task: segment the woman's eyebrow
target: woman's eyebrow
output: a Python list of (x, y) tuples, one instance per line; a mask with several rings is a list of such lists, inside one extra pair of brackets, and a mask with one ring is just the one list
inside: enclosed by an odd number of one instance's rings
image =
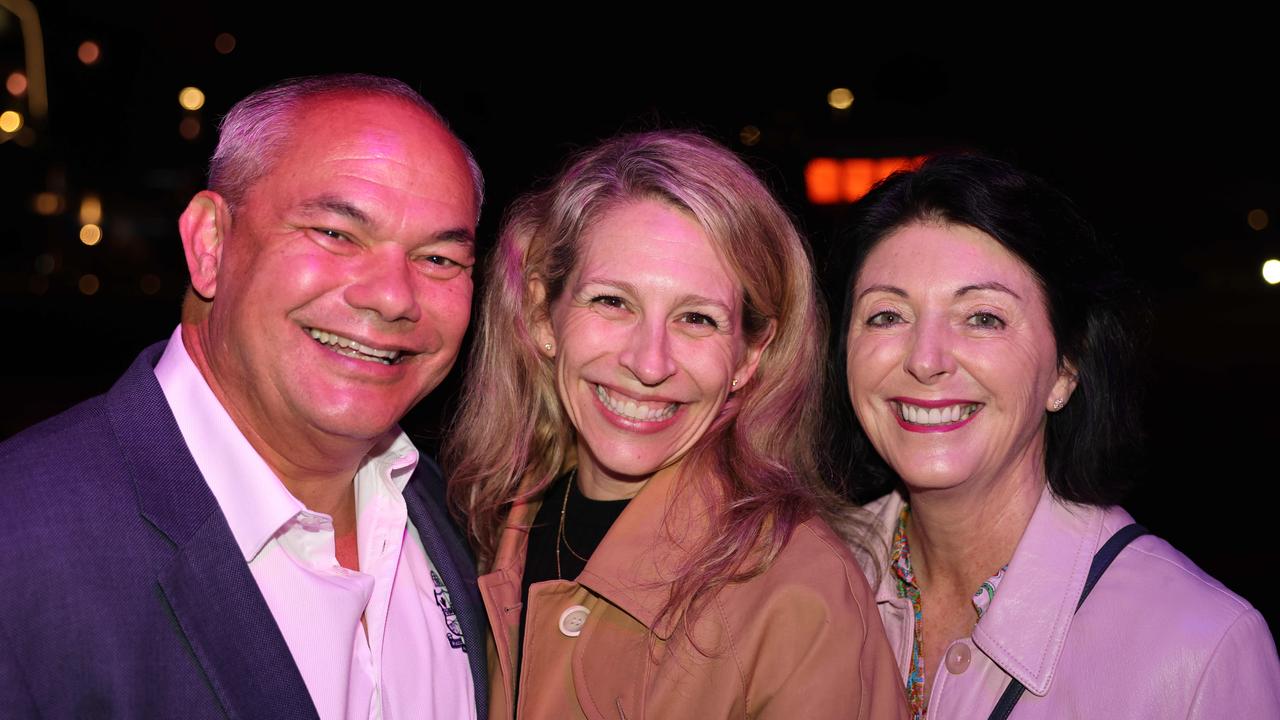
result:
[(894, 286), (881, 284), (869, 286), (860, 293), (857, 298), (858, 300), (867, 295), (874, 292), (887, 292), (907, 299), (910, 295), (904, 289)]
[(995, 281), (988, 282), (970, 285), (965, 286), (957, 290), (953, 295), (957, 298), (971, 291), (981, 291), (985, 290), (1001, 292), (1008, 294), (1021, 301), (1021, 296), (1004, 285)]

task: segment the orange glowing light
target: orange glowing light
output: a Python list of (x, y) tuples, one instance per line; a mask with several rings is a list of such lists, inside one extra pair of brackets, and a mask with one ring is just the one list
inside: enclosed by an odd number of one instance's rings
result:
[(15, 133), (22, 128), (23, 122), (23, 118), (21, 114), (16, 111), (10, 110), (0, 113), (0, 131), (7, 133)]
[(832, 90), (828, 93), (827, 99), (828, 103), (833, 109), (842, 110), (846, 110), (851, 107), (854, 101), (854, 94), (847, 88), (840, 87)]
[(183, 87), (179, 94), (179, 103), (185, 109), (191, 111), (199, 110), (205, 104), (205, 94), (198, 88), (193, 86)]
[(807, 194), (812, 204), (854, 203), (873, 188), (875, 184), (897, 171), (917, 167), (923, 162), (924, 157), (891, 157), (887, 158), (848, 158), (840, 160), (829, 158), (816, 158), (810, 161), (805, 172)]
[(179, 125), (179, 134), (185, 139), (189, 141), (195, 140), (199, 137), (201, 130), (201, 124), (198, 118), (190, 116), (183, 118)]
[(79, 214), (80, 223), (87, 225), (92, 224), (97, 225), (101, 223), (102, 215), (102, 206), (100, 198), (96, 195), (92, 194), (86, 194), (82, 199)]
[(91, 65), (97, 63), (101, 56), (101, 48), (97, 43), (91, 40), (86, 40), (78, 46), (77, 55), (78, 59), (85, 65)]
[(93, 246), (98, 244), (102, 239), (102, 230), (97, 224), (86, 224), (81, 227), (79, 234), (80, 241), (87, 246)]
[(878, 161), (864, 158), (845, 159), (842, 164), (841, 193), (841, 199), (845, 202), (853, 202), (866, 194), (880, 177), (877, 173), (878, 167)]
[(33, 205), (35, 212), (40, 215), (47, 216), (58, 214), (61, 210), (63, 202), (61, 196), (53, 192), (40, 192), (35, 195)]
[(83, 275), (79, 278), (78, 285), (80, 292), (85, 295), (91, 296), (98, 292), (101, 286), (101, 282), (97, 276), (91, 273)]
[(833, 204), (840, 201), (840, 164), (836, 160), (829, 158), (815, 158), (808, 163), (805, 170), (805, 176), (807, 195), (812, 204)]
[(236, 38), (230, 33), (222, 32), (214, 39), (214, 48), (221, 54), (229, 54), (236, 48)]
[(23, 95), (26, 91), (28, 87), (28, 81), (26, 75), (20, 71), (14, 71), (7, 76), (6, 81), (6, 88), (9, 93), (16, 97)]

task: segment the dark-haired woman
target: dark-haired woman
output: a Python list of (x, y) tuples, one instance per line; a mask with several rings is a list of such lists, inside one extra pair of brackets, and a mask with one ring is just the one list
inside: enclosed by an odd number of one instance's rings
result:
[(1034, 177), (998, 161), (976, 157), (942, 157), (889, 179), (865, 198), (846, 295), (844, 364), (857, 427), (854, 438), (862, 477), (882, 476), (897, 488), (870, 506), (882, 521), (886, 550), (876, 597), (915, 717), (976, 718), (1012, 711), (1015, 718), (1280, 717), (1280, 669), (1274, 643), (1261, 614), (1165, 542), (1140, 530), (1117, 504), (1127, 476), (1120, 461), (1139, 434), (1128, 298), (1113, 261), (1065, 198)]

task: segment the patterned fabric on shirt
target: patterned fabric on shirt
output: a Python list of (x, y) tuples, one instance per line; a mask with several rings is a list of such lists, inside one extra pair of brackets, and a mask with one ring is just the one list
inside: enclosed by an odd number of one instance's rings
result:
[[(910, 506), (904, 503), (890, 549), (889, 565), (894, 574), (899, 597), (907, 598), (911, 603), (914, 616), (911, 665), (906, 684), (906, 696), (913, 714), (913, 720), (924, 720), (926, 713), (924, 690), (924, 666), (922, 650), (923, 627), (921, 597), (912, 568), (906, 532), (906, 527)], [(972, 600), (978, 619), (986, 612), (1007, 569), (1006, 565), (979, 587)]]

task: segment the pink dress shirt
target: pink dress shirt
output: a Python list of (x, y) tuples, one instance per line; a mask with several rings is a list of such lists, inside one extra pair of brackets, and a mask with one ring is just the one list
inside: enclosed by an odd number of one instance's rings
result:
[(331, 517), (311, 511), (293, 497), (236, 427), (185, 350), (179, 330), (174, 332), (155, 372), (188, 447), (218, 503), (300, 671), (320, 718), (475, 718), (472, 680), (466, 654), (448, 626), (437, 597), (438, 579), (415, 528), (408, 521), (402, 492), (417, 463), (418, 453), (405, 434), (395, 427), (374, 449), (355, 474), (359, 573), (337, 564)]
[[(1119, 507), (1101, 508), (1062, 502), (1045, 489), (992, 600), (971, 636), (950, 645), (929, 686), (928, 720), (987, 718), (1012, 676), (1028, 687), (1010, 718), (1280, 718), (1280, 666), (1272, 636), (1258, 610), (1203, 572), (1166, 542), (1152, 535), (1140, 537), (1123, 550), (1100, 580), (1078, 613), (1074, 612), (1094, 554), (1118, 530), (1133, 519)], [(883, 563), (876, 601), (905, 682), (911, 659), (914, 617), (909, 600), (898, 596), (893, 576)], [(879, 518), (886, 543), (891, 540), (904, 500), (896, 491), (866, 506)], [(927, 628), (929, 607), (922, 610)]]

